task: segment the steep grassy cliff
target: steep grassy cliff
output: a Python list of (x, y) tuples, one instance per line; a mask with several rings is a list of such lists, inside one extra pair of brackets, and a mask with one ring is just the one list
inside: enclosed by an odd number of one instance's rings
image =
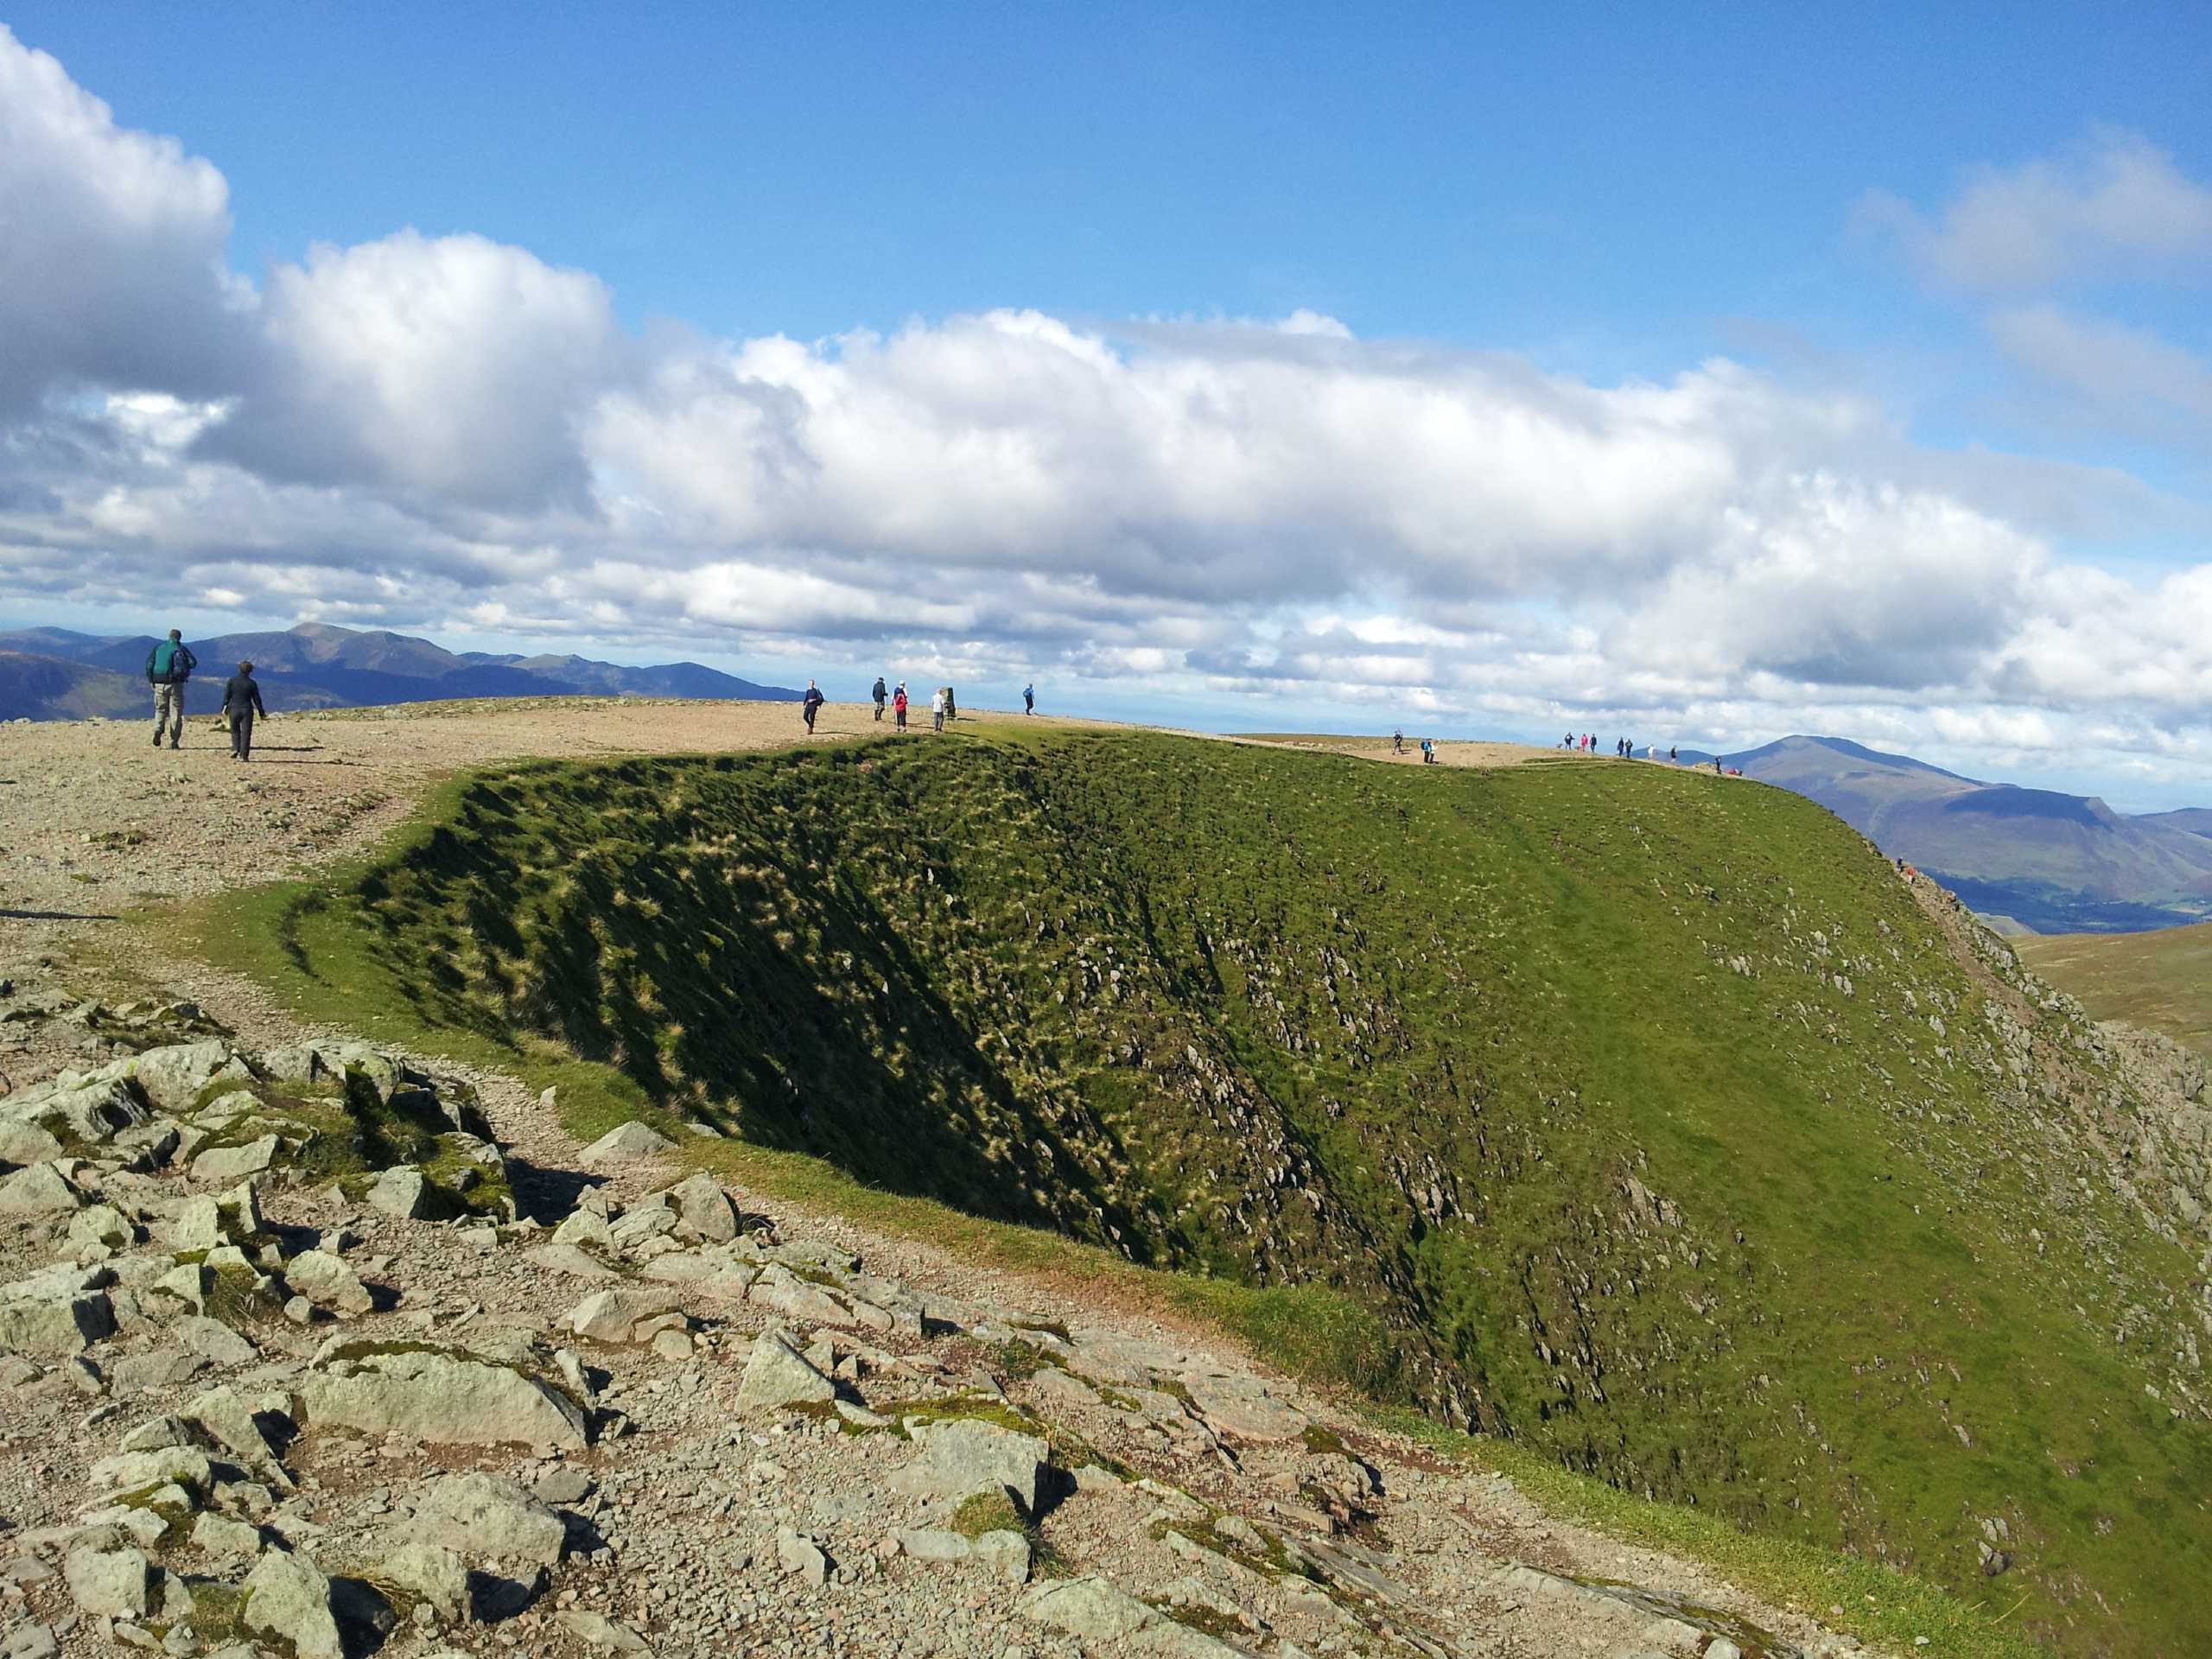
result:
[(1707, 1507), (1751, 1528), (1841, 1545), (2017, 1610), (2012, 1620), (2078, 1652), (2212, 1651), (2212, 1608), (2193, 1592), (2212, 1565), (2212, 1446), (2198, 1369), (2205, 1147), (2141, 1099), (2075, 1008), (2024, 982), (2003, 947), (1923, 908), (1870, 847), (1819, 806), (1780, 791), (1641, 765), (1567, 762), (1475, 773), (1132, 734), (888, 743), (750, 758), (512, 766), (466, 781), (411, 843), (334, 893), (288, 898), (276, 920), (293, 971), (497, 1043), (555, 1038), (667, 1109), (836, 1162), (870, 1181), (1109, 1243), (1133, 1258), (1264, 1282), (1332, 1285), (1398, 1332), (1398, 1388), (1436, 1413), (1513, 1436), (1636, 1491)]

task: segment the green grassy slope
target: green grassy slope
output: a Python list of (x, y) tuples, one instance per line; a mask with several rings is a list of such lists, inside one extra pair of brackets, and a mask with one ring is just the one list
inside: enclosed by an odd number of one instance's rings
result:
[(737, 759), (522, 766), (463, 782), (410, 846), (334, 891), (244, 900), (232, 920), (276, 937), (286, 975), (426, 1030), (522, 1050), (548, 1039), (620, 1071), (634, 1098), (834, 1161), (871, 1183), (1097, 1241), (1140, 1261), (1338, 1291), (1397, 1332), (1398, 1365), (1368, 1380), (1637, 1492), (1695, 1504), (1760, 1532), (1843, 1547), (2016, 1609), (2014, 1622), (2082, 1652), (2186, 1652), (2212, 1648), (2212, 1611), (2190, 1592), (2207, 1569), (2212, 1439), (2189, 1393), (2191, 1258), (2116, 1194), (2094, 1147), (2061, 1122), (2069, 1094), (2109, 1085), (2067, 1069), (2080, 1035), (2055, 1020), (2022, 1047), (1879, 857), (1821, 808), (1784, 792), (1651, 767), (1560, 763), (1489, 772), (1402, 768), (1146, 734), (885, 745)]
[(2057, 935), (2017, 941), (2021, 958), (2039, 976), (2078, 999), (2099, 1019), (2120, 1020), (2158, 1032), (2212, 1055), (2212, 923), (2126, 935)]

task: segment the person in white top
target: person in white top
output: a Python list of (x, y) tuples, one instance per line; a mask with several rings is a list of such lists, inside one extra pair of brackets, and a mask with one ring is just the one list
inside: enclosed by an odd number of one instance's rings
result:
[(933, 730), (941, 733), (944, 728), (945, 702), (944, 691), (941, 687), (933, 690), (931, 701)]

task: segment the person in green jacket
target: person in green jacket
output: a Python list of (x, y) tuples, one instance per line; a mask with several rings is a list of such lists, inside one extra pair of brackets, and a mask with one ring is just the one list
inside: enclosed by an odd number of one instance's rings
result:
[(156, 720), (153, 742), (158, 748), (167, 730), (171, 749), (179, 747), (183, 727), (185, 689), (197, 660), (181, 641), (181, 630), (172, 628), (166, 639), (157, 642), (149, 653), (145, 670), (149, 683), (153, 686)]

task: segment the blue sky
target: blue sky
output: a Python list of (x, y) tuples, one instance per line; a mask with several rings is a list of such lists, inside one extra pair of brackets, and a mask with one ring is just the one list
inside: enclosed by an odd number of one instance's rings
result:
[[(16, 7), (0, 116), (41, 137), (0, 202), (82, 204), (85, 226), (17, 255), (44, 271), (0, 321), (41, 337), (11, 395), (0, 362), (0, 574), (24, 595), (8, 619), (120, 629), (132, 572), (179, 572), (161, 598), (195, 621), (387, 624), (480, 643), (859, 675), (887, 658), (1220, 727), (1316, 720), (1535, 735), (1570, 725), (1737, 743), (1816, 724), (1977, 770), (2076, 782), (2145, 805), (2212, 796), (2212, 658), (2162, 635), (2132, 654), (2125, 609), (2170, 632), (2212, 592), (2211, 237), (2191, 217), (2212, 199), (2212, 11), (2185, 6), (1796, 9), (1152, 8)], [(116, 321), (63, 281), (72, 260), (117, 275)], [(194, 208), (145, 211), (118, 180)]]

